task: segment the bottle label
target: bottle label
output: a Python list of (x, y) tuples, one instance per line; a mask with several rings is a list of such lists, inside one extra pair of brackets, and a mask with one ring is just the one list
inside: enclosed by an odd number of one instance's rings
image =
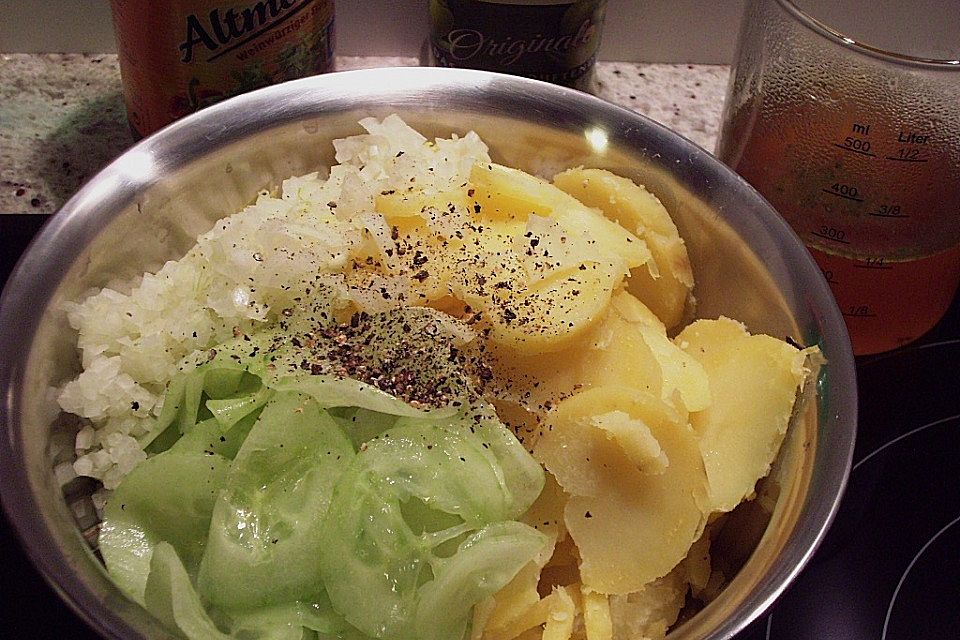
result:
[(442, 66), (498, 71), (581, 88), (593, 68), (600, 43), (607, 0), (587, 0), (529, 3), (525, 4), (476, 0), (431, 0), (431, 46), (435, 64)]
[(132, 127), (140, 135), (146, 135), (187, 114), (224, 99), (264, 86), (329, 70), (332, 66), (334, 46), (334, 4), (332, 0), (202, 0), (165, 3), (163, 9), (145, 11), (142, 4), (133, 0), (111, 0), (128, 116)]

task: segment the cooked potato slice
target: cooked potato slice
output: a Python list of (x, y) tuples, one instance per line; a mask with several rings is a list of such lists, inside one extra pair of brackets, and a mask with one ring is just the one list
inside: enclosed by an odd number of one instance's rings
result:
[(704, 533), (700, 537), (691, 547), (687, 556), (676, 571), (684, 576), (684, 581), (689, 584), (691, 594), (696, 597), (700, 595), (706, 587), (712, 572), (710, 549), (711, 543), (711, 532), (712, 522), (706, 526)]
[[(707, 380), (707, 375), (699, 363), (681, 350), (667, 337), (665, 326), (648, 307), (627, 291), (622, 291), (610, 301), (618, 316), (630, 324), (627, 334), (638, 334), (657, 364), (656, 369), (659, 373), (661, 399), (679, 409), (689, 411), (698, 411), (710, 404), (710, 387)], [(610, 347), (613, 351), (619, 349), (618, 340), (614, 340)], [(651, 366), (644, 362), (643, 366)]]
[(563, 510), (566, 500), (566, 496), (553, 477), (548, 472), (544, 488), (538, 498), (521, 518), (521, 521), (541, 531), (551, 539), (551, 543), (533, 560), (529, 563), (503, 588), (493, 596), (494, 603), (484, 622), (486, 628), (491, 630), (502, 629), (519, 619), (540, 600), (538, 589), (543, 568), (552, 558), (558, 541), (567, 535), (563, 521)]
[(376, 211), (383, 214), (390, 221), (398, 220), (404, 218), (426, 218), (426, 212), (431, 208), (441, 212), (450, 212), (454, 210), (467, 211), (471, 201), (465, 189), (451, 191), (430, 193), (419, 190), (411, 191), (401, 191), (391, 190), (380, 193), (375, 200)]
[(550, 217), (558, 202), (557, 195), (549, 183), (527, 173), (501, 165), (491, 163), (475, 165), (471, 170), (470, 183), (473, 198), (483, 214), (492, 217), (498, 216), (507, 218), (520, 217), (525, 218), (532, 214)]
[(637, 592), (626, 595), (617, 595), (609, 597), (611, 617), (615, 634), (619, 638), (642, 638), (646, 640), (662, 640), (677, 620), (686, 600), (687, 586), (683, 578), (683, 572), (679, 567), (666, 576), (653, 582)]
[(425, 222), (418, 217), (394, 218), (391, 223), (373, 227), (370, 231), (371, 242), (366, 243), (367, 252), (354, 255), (352, 267), (345, 274), (347, 283), (355, 291), (363, 292), (375, 305), (370, 310), (395, 307), (402, 304), (412, 305), (429, 304), (442, 299), (449, 294), (449, 283), (458, 269), (451, 250), (455, 243), (438, 237), (427, 228)]
[[(541, 582), (539, 586), (542, 594), (556, 586), (569, 586), (580, 582), (580, 574), (579, 569), (580, 559), (578, 551), (572, 538), (567, 536), (556, 545), (553, 555), (541, 573)], [(564, 505), (567, 499), (565, 495)]]
[(468, 245), (482, 241), (484, 248), (489, 251), (504, 250), (511, 247), (514, 237), (522, 234), (525, 228), (527, 215), (497, 215), (491, 210), (482, 210), (476, 206), (476, 201), (472, 194), (474, 190), (465, 186), (460, 189), (435, 193), (414, 190), (404, 191), (385, 191), (376, 197), (376, 211), (381, 213), (389, 224), (398, 228), (400, 234), (415, 233), (421, 236), (443, 235), (444, 250), (450, 255), (463, 258), (470, 249)]
[[(671, 571), (685, 556), (693, 541), (700, 535), (704, 521), (702, 508), (707, 498), (706, 476), (695, 433), (690, 426), (681, 422), (676, 411), (657, 397), (634, 390), (599, 387), (579, 393), (563, 401), (548, 415), (547, 426), (533, 452), (570, 496), (565, 509), (565, 524), (580, 553), (583, 585), (607, 595), (630, 593)], [(626, 414), (639, 430), (647, 429), (659, 445), (667, 466), (657, 473), (644, 473), (627, 452), (634, 443), (625, 443), (617, 433), (626, 427), (602, 428), (599, 423), (609, 420), (612, 411)]]
[(687, 411), (703, 409), (710, 402), (710, 392), (706, 373), (697, 361), (677, 347), (666, 335), (664, 326), (648, 308), (627, 292), (620, 290), (613, 295), (609, 306), (596, 326), (564, 349), (553, 353), (522, 357), (512, 354), (495, 354), (496, 368), (506, 382), (504, 392), (513, 395), (517, 401), (533, 408), (548, 406), (579, 388), (610, 385), (636, 388), (659, 396), (679, 410)]
[(677, 344), (702, 364), (707, 373), (713, 398), (713, 404), (689, 417), (697, 434), (709, 481), (711, 509), (715, 511), (729, 511), (753, 493), (756, 482), (766, 475), (784, 437), (799, 389), (808, 373), (805, 366), (807, 355), (789, 344), (765, 335), (750, 335), (742, 324), (726, 318), (715, 320), (699, 320), (685, 328), (676, 338)]
[[(550, 537), (555, 543), (565, 538), (567, 534), (563, 519), (563, 512), (567, 497), (556, 480), (551, 474), (547, 473), (543, 490), (525, 514), (519, 520), (533, 527)], [(549, 555), (540, 565), (544, 566), (549, 559)], [(553, 547), (550, 547), (550, 555), (553, 551)]]
[(486, 214), (510, 217), (536, 215), (557, 220), (570, 235), (571, 245), (583, 244), (582, 252), (590, 252), (581, 259), (622, 263), (627, 270), (646, 264), (652, 260), (650, 250), (645, 243), (628, 230), (603, 216), (599, 211), (590, 208), (548, 182), (521, 171), (495, 164), (474, 165), (470, 176), (476, 202)]
[(660, 328), (643, 323), (636, 323), (635, 327), (651, 350), (660, 367), (662, 377), (661, 398), (676, 407), (688, 411), (699, 411), (709, 406), (711, 399), (711, 392), (707, 375), (700, 363), (677, 347)]
[(485, 628), (489, 630), (503, 629), (520, 618), (541, 600), (537, 588), (542, 567), (535, 562), (528, 562), (510, 582), (493, 596), (494, 605), (485, 622)]
[[(569, 637), (574, 619), (581, 607), (579, 587), (570, 590), (561, 586), (553, 589), (551, 593), (540, 599), (532, 606), (526, 609), (522, 614), (503, 626), (495, 628), (487, 627), (482, 636), (488, 640), (511, 640), (532, 637), (541, 637), (539, 627), (544, 626), (542, 637), (563, 640)], [(563, 617), (569, 615), (570, 629), (563, 624)], [(551, 636), (547, 635), (548, 626)]]
[(585, 586), (581, 586), (581, 591), (583, 606), (583, 612), (586, 640), (612, 640), (613, 636), (612, 621), (610, 613), (609, 596), (596, 592)]
[(561, 586), (555, 588), (553, 594), (557, 597), (553, 600), (549, 614), (544, 625), (542, 640), (569, 640), (573, 632), (575, 620), (580, 608), (580, 597), (579, 590), (573, 591)]
[(560, 351), (532, 356), (520, 356), (513, 352), (493, 352), (493, 363), (501, 393), (533, 411), (540, 413), (578, 389), (606, 385), (622, 385), (640, 389), (656, 395), (661, 393), (661, 380), (660, 365), (641, 334), (632, 323), (627, 321), (620, 312), (622, 297), (632, 297), (621, 290), (614, 294), (600, 321), (575, 341)]
[[(569, 345), (600, 320), (622, 276), (618, 269), (606, 263), (584, 262), (580, 267), (565, 271), (527, 286), (521, 281), (503, 276), (505, 269), (495, 264), (488, 275), (474, 274), (471, 278), (453, 289), (463, 300), (481, 313), (481, 321), (490, 329), (488, 338), (494, 346), (504, 347), (520, 354), (533, 355), (558, 351)], [(520, 267), (506, 267), (516, 270)]]
[(633, 295), (628, 292), (621, 292), (621, 294), (614, 297), (611, 304), (616, 308), (619, 315), (625, 320), (631, 323), (640, 323), (652, 326), (658, 328), (661, 332), (666, 333), (666, 326), (658, 316), (647, 306), (641, 302)]
[(681, 350), (667, 337), (665, 325), (649, 308), (629, 292), (621, 292), (613, 298), (611, 303), (619, 317), (631, 324), (634, 331), (638, 332), (659, 366), (661, 381), (661, 398), (679, 408), (689, 411), (698, 411), (710, 404), (711, 396), (706, 373), (697, 361)]
[(667, 211), (656, 197), (643, 187), (626, 178), (615, 175), (605, 170), (576, 168), (565, 171), (554, 177), (554, 185), (590, 207), (599, 208), (610, 219), (615, 221), (647, 243), (653, 257), (653, 266), (632, 269), (628, 289), (652, 309), (668, 328), (675, 326), (683, 319), (686, 308), (692, 301), (693, 275), (685, 245)]
[(616, 410), (600, 415), (594, 416), (593, 426), (606, 432), (608, 437), (616, 441), (625, 455), (635, 468), (644, 474), (655, 475), (664, 473), (669, 465), (669, 461), (664, 451), (650, 429), (643, 421), (635, 419), (623, 411)]

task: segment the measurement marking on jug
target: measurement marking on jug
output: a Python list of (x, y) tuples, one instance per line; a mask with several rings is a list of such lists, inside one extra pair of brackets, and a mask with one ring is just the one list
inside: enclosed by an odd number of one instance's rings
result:
[(876, 257), (874, 258), (868, 258), (862, 261), (853, 263), (854, 268), (881, 270), (890, 270), (894, 268), (893, 266), (885, 262), (884, 257)]
[(839, 183), (835, 183), (829, 188), (823, 188), (822, 191), (831, 195), (853, 201), (859, 202), (863, 202), (864, 198), (859, 193), (858, 189), (855, 187), (850, 185)]
[(857, 318), (869, 318), (876, 317), (876, 313), (872, 312), (868, 306), (864, 305), (858, 305), (856, 306), (852, 306), (842, 312), (842, 316)]
[(851, 137), (846, 137), (843, 144), (835, 143), (831, 143), (836, 147), (845, 151), (871, 157), (876, 157), (876, 154), (870, 151), (871, 147), (870, 142), (862, 139)]
[[(927, 162), (928, 158), (920, 154), (922, 149), (915, 146), (903, 146), (898, 149), (896, 154), (885, 156), (885, 159), (904, 162)], [(908, 131), (900, 130), (897, 138), (897, 142), (908, 145), (927, 145), (931, 139), (931, 135), (927, 134), (919, 134), (912, 131)]]
[(920, 149), (900, 148), (896, 156), (885, 156), (885, 159), (890, 160), (904, 162), (927, 162), (928, 158), (920, 156)]
[(910, 215), (902, 211), (900, 205), (879, 205), (875, 211), (868, 212), (868, 215), (884, 218), (909, 218)]
[(820, 238), (834, 242), (845, 244), (850, 244), (850, 240), (846, 239), (846, 235), (843, 230), (825, 226), (821, 226), (818, 231), (812, 231), (811, 234)]

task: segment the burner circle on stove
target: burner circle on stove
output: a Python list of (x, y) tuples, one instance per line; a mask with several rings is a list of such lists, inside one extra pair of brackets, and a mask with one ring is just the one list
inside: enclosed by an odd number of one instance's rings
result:
[[(930, 611), (928, 604), (930, 600), (927, 595), (930, 586), (924, 578), (925, 574), (949, 572), (952, 576), (957, 576), (957, 551), (960, 546), (960, 517), (958, 516), (930, 538), (910, 563), (899, 581), (891, 599), (883, 629), (882, 638), (905, 638), (916, 637), (917, 630), (913, 619), (919, 615), (925, 615), (936, 618), (945, 614), (941, 611)], [(952, 592), (954, 596), (960, 593), (956, 578)], [(952, 557), (954, 567), (944, 566), (944, 559), (949, 563)]]
[(956, 472), (960, 455), (960, 339), (911, 348), (860, 363), (861, 401), (857, 449), (847, 488), (834, 524), (814, 558), (766, 619), (765, 637), (774, 640), (877, 639), (960, 638), (960, 607), (956, 604), (960, 589), (960, 490)]

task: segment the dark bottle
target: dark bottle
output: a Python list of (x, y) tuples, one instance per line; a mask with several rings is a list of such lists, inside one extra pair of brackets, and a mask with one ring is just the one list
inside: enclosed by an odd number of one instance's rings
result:
[(430, 40), (431, 62), (438, 66), (477, 69), (514, 74), (588, 91), (592, 89), (595, 63), (600, 43), (607, 0), (430, 0), (431, 27)]

